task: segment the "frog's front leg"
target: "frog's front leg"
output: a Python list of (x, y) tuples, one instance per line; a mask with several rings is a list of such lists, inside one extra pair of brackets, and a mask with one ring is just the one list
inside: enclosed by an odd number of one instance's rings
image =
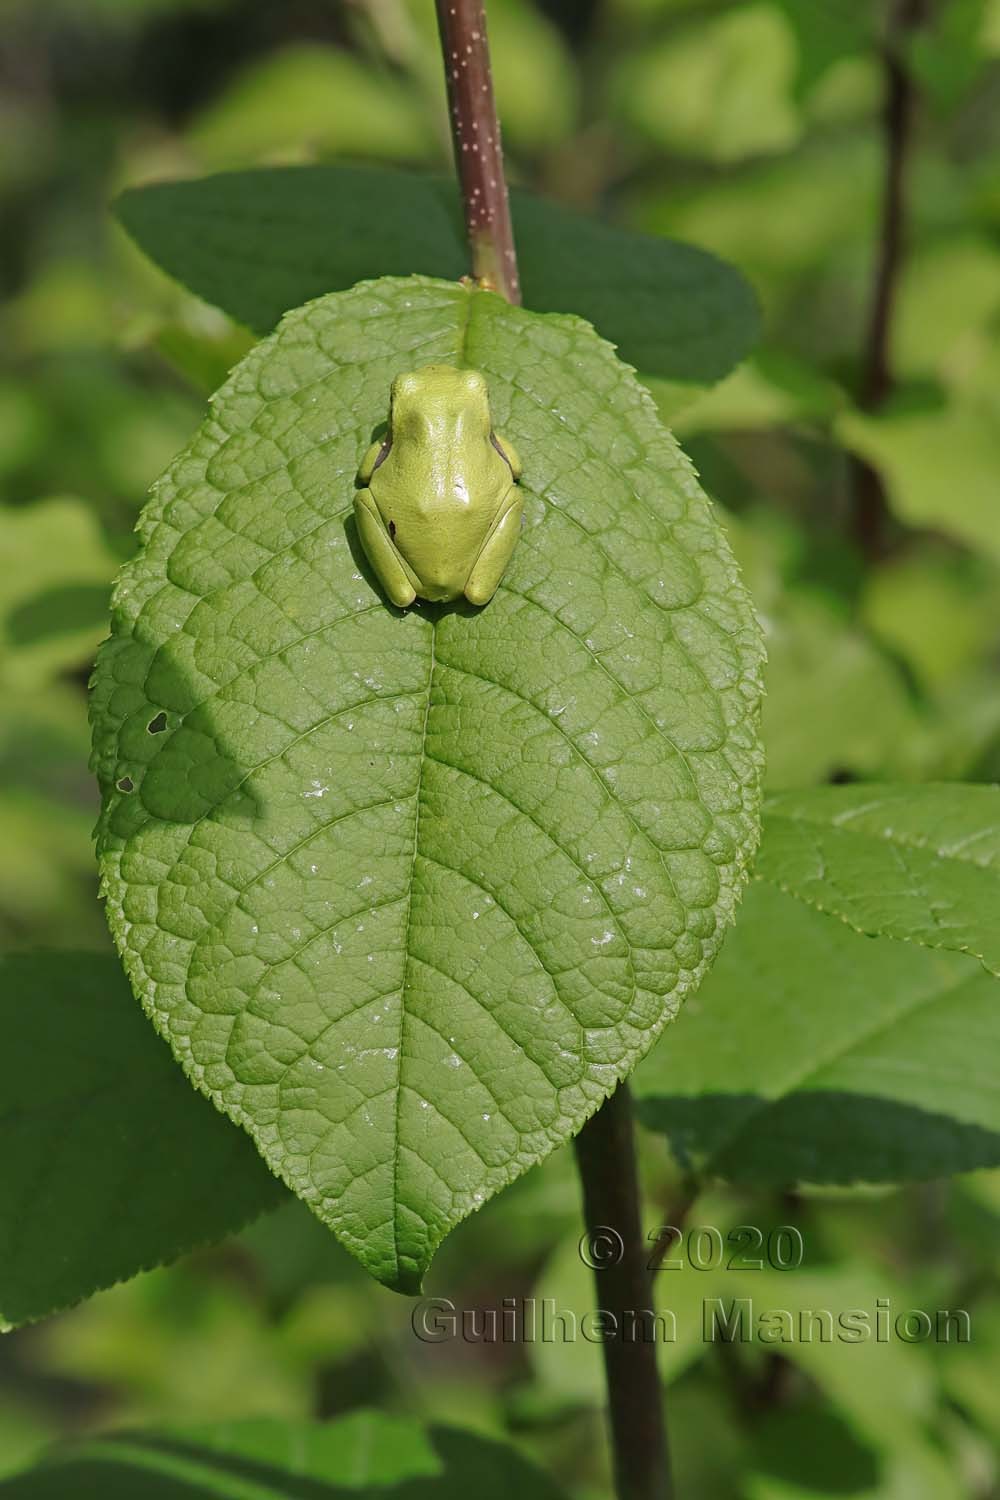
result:
[(473, 604), (479, 606), (486, 604), (496, 591), (520, 535), (523, 500), (523, 492), (513, 485), (477, 557), (464, 588), (465, 597)]
[(406, 607), (414, 602), (417, 592), (415, 585), (416, 581), (399, 553), (368, 489), (361, 489), (354, 496), (354, 509), (359, 535), (365, 552), (391, 602), (399, 607)]

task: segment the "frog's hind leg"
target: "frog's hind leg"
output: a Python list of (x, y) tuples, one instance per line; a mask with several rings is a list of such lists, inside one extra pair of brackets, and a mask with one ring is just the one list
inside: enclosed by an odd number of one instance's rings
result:
[(374, 442), (365, 453), (358, 470), (358, 477), (362, 485), (367, 485), (373, 474), (388, 455), (391, 447), (391, 439), (388, 433), (384, 439)]
[(465, 597), (473, 604), (479, 606), (486, 604), (493, 596), (508, 564), (520, 534), (523, 505), (523, 493), (512, 487), (507, 504), (494, 523), (480, 551), (464, 588)]
[(354, 500), (355, 517), (362, 546), (386, 593), (393, 604), (403, 608), (413, 603), (417, 594), (414, 582), (391, 538), (368, 490), (362, 489), (356, 493)]
[(511, 441), (501, 433), (493, 432), (490, 436), (494, 446), (505, 460), (510, 468), (515, 481), (520, 479), (523, 471), (523, 467), (516, 449)]

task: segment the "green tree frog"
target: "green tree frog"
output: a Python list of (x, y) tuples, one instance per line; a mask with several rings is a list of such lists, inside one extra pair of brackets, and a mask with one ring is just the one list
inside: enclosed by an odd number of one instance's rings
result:
[(451, 601), (463, 594), (475, 606), (487, 603), (495, 592), (519, 537), (523, 500), (517, 485), (522, 466), (512, 445), (493, 431), (486, 379), (480, 372), (440, 364), (397, 376), (391, 389), (388, 432), (384, 442), (372, 444), (361, 465), (354, 507), (359, 535), (367, 556), (392, 603), (403, 608), (419, 597), (433, 601)]

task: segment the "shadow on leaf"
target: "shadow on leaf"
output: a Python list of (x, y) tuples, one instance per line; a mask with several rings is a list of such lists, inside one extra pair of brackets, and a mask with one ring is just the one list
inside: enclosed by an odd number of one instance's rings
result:
[(709, 1093), (696, 1097), (647, 1095), (636, 1102), (638, 1118), (646, 1128), (667, 1136), (674, 1153), (686, 1168), (713, 1173), (730, 1180), (761, 1185), (887, 1183), (926, 1179), (1000, 1165), (1000, 1133), (889, 1098), (830, 1090), (801, 1091), (773, 1101), (751, 1093)]

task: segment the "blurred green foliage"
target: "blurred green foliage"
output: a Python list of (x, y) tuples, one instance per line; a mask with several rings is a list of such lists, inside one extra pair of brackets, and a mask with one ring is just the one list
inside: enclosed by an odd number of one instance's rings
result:
[[(893, 393), (878, 413), (857, 408), (882, 186), (880, 35), (888, 6), (880, 0), (488, 0), (512, 181), (628, 228), (685, 238), (733, 261), (752, 279), (765, 313), (759, 352), (712, 391), (658, 382), (652, 388), (722, 507), (766, 627), (771, 657), (766, 727), (773, 788), (851, 778), (1000, 777), (1000, 523), (997, 502), (1000, 461), (1000, 4), (995, 0), (940, 0), (908, 50), (919, 94), (909, 175), (905, 263), (892, 338)], [(116, 228), (107, 204), (125, 186), (242, 165), (343, 160), (447, 169), (450, 153), (428, 0), (297, 0), (285, 6), (229, 0), (8, 0), (0, 8), (0, 282), (3, 292), (0, 386), (0, 939), (6, 948), (106, 946), (89, 838), (97, 806), (86, 770), (85, 685), (111, 576), (125, 555), (145, 488), (198, 424), (205, 398), (250, 336), (155, 271)], [(409, 1304), (368, 1283), (301, 1206), (293, 1203), (232, 1241), (131, 1282), (0, 1344), (0, 1473), (10, 1473), (53, 1437), (83, 1437), (122, 1422), (169, 1425), (259, 1414), (304, 1419), (371, 1405), (511, 1436), (582, 1500), (608, 1494), (593, 1346), (424, 1345), (412, 1335)], [(1000, 1172), (894, 1191), (795, 1195), (713, 1190), (690, 1208), (690, 1224), (795, 1223), (807, 1248), (800, 1272), (762, 1271), (748, 1293), (766, 1305), (968, 1307), (975, 1331), (971, 1345), (803, 1346), (719, 1348), (695, 1339), (666, 1350), (681, 1492), (704, 1499), (994, 1500), (1000, 1493), (998, 1257), (1000, 1250)], [(474, 1307), (535, 1290), (583, 1313), (593, 1294), (575, 1248), (578, 1210), (569, 1154), (563, 1151), (459, 1229), (441, 1252), (429, 1290)], [(884, 555), (864, 556), (851, 521), (856, 455), (879, 470), (892, 509)], [(681, 1313), (707, 1296), (743, 1296), (747, 1273), (661, 1271), (657, 1296)], [(670, 1219), (683, 1194), (683, 1168), (652, 1135), (644, 1149), (649, 1227)]]

